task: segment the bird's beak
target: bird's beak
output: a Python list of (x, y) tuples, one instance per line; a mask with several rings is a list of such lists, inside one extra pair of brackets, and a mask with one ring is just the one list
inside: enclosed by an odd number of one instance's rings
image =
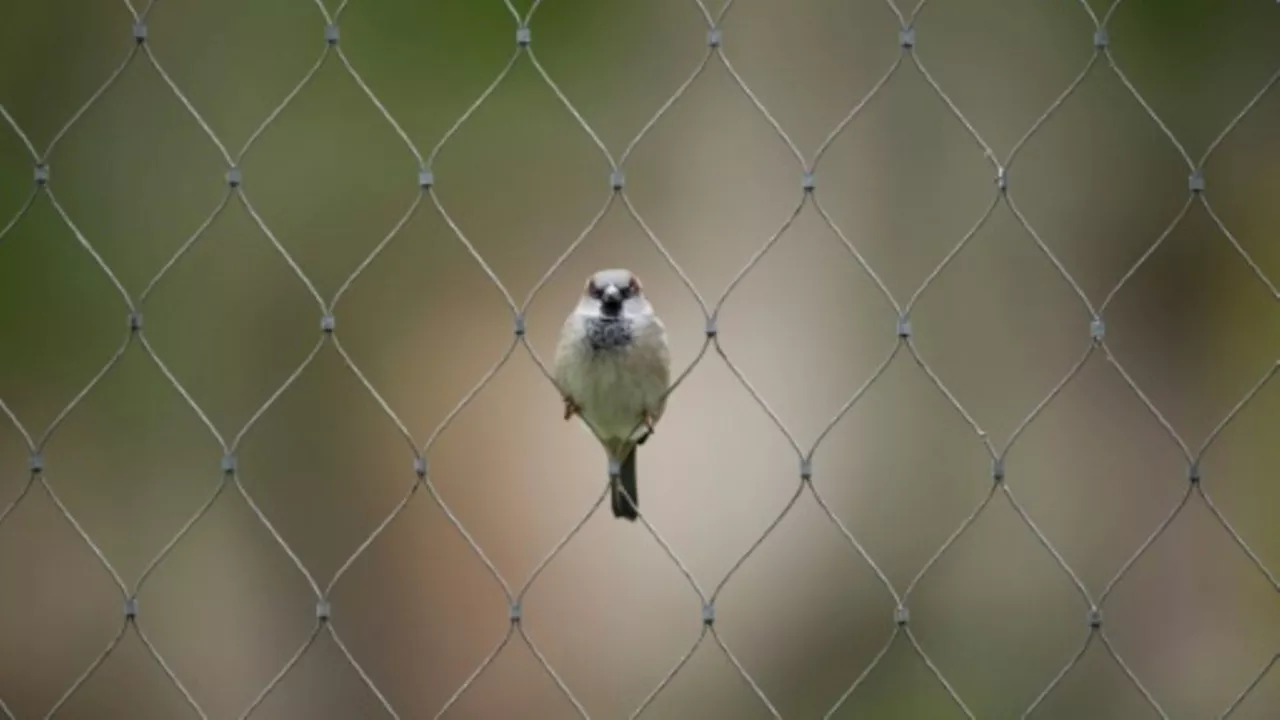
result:
[(608, 318), (615, 318), (621, 315), (622, 301), (621, 293), (617, 287), (612, 284), (604, 288), (601, 297), (601, 311), (602, 315)]

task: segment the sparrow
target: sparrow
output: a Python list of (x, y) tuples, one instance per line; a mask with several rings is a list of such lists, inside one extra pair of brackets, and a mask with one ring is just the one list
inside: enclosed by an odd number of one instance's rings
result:
[(577, 415), (596, 431), (610, 462), (610, 493), (613, 516), (633, 521), (638, 517), (636, 449), (648, 439), (663, 414), (670, 377), (670, 360), (665, 328), (649, 302), (636, 275), (627, 269), (603, 269), (589, 276), (576, 308), (568, 315), (562, 327), (555, 356), (553, 376), (563, 395), (565, 421)]

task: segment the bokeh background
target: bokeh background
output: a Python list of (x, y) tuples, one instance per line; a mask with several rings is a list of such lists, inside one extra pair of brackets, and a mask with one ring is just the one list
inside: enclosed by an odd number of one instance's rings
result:
[[(1106, 307), (1107, 345), (1192, 451), (1280, 357), (1280, 309), (1198, 202)], [(1183, 454), (1100, 351), (1018, 438), (1005, 463), (1009, 487), (1094, 598), (1186, 492)], [(307, 581), (239, 494), (225, 491), (140, 587), (138, 624), (210, 718), (238, 718), (313, 631), (315, 598)], [(1187, 202), (1187, 165), (1102, 58), (1009, 167), (1010, 196), (1096, 307)], [(43, 446), (47, 483), (129, 587), (221, 482), (221, 445), (136, 340)], [(1217, 718), (1280, 648), (1278, 591), (1195, 496), (1104, 602), (1111, 644), (1171, 718)], [(141, 52), (48, 156), (53, 194), (133, 299), (227, 196), (223, 156)], [(998, 449), (1089, 347), (1089, 311), (1003, 203), (911, 310), (915, 344), (923, 358)], [(507, 601), (494, 578), (428, 493), (420, 492), (348, 568), (331, 594), (333, 628), (401, 718), (433, 717), (507, 631)], [(912, 590), (910, 626), (922, 649), (978, 718), (1019, 717), (1086, 639), (1088, 603), (1000, 494)], [(319, 340), (320, 306), (235, 197), (140, 305), (149, 344), (228, 442), (294, 372)], [(326, 301), (403, 217), (418, 193), (415, 157), (334, 53), (243, 157), (244, 192)], [(898, 300), (905, 302), (994, 200), (993, 165), (909, 59), (822, 156), (815, 195)], [(240, 441), (238, 479), (322, 589), (415, 484), (412, 449), (329, 342)], [(437, 199), (518, 303), (609, 199), (609, 163), (525, 56), (433, 160)], [(428, 199), (337, 303), (337, 338), (420, 446), (511, 344), (512, 318), (504, 297)], [(893, 634), (894, 598), (807, 492), (720, 592), (716, 630), (784, 718), (822, 717)], [(904, 350), (825, 438), (814, 456), (813, 485), (900, 592), (991, 489), (991, 460), (974, 430)], [(710, 303), (790, 214), (800, 195), (801, 165), (716, 58), (627, 158), (626, 196)], [(896, 343), (893, 308), (810, 204), (726, 300), (718, 322), (723, 349), (806, 449)], [(592, 717), (628, 717), (700, 634), (701, 601), (645, 527), (618, 522), (602, 507), (549, 565), (524, 598), (524, 629)], [(601, 495), (605, 460), (587, 431), (562, 420), (559, 397), (522, 346), (430, 447), (430, 476), (442, 499), (515, 588)], [(714, 350), (695, 365), (640, 459), (642, 510), (708, 592), (780, 513), (798, 486), (796, 453)], [(0, 421), (0, 509), (20, 500), (0, 525), (0, 697), (15, 718), (43, 717), (121, 628), (121, 594), (103, 565), (31, 474), (21, 432)], [(37, 440), (128, 337), (126, 304), (43, 193), (0, 243), (0, 398)], [(1266, 0), (1130, 1), (1110, 15), (1111, 56), (1195, 161), (1280, 67), (1280, 6)], [(1001, 160), (1090, 60), (1094, 24), (1080, 3), (968, 1), (928, 3), (916, 20), (919, 59)], [(737, 1), (722, 20), (725, 55), (808, 158), (898, 56), (898, 17), (879, 0)], [(690, 0), (547, 0), (531, 19), (533, 49), (549, 75), (616, 158), (704, 57), (707, 23)], [(162, 0), (148, 12), (148, 42), (158, 61), (229, 152), (237, 152), (324, 51), (324, 16), (307, 1)], [(424, 157), (497, 75), (514, 52), (514, 17), (500, 1), (352, 1), (341, 16), (341, 49)], [(45, 0), (0, 6), (0, 102), (41, 153), (130, 51), (132, 19), (124, 3)], [(560, 321), (596, 267), (633, 267), (668, 325), (676, 369), (692, 364), (704, 344), (703, 310), (619, 201), (535, 297), (528, 313), (528, 342), (549, 363)], [(1204, 487), (1264, 565), (1280, 569), (1280, 383), (1269, 383), (1223, 432), (1201, 463)], [(1211, 206), (1267, 276), (1280, 281), (1280, 90), (1271, 91), (1217, 148), (1204, 168)], [(98, 720), (196, 717), (132, 630), (57, 715)], [(385, 712), (326, 632), (255, 711), (253, 718), (377, 718)], [(517, 637), (450, 711), (457, 718), (572, 718), (574, 709)], [(706, 641), (646, 711), (653, 718), (759, 718), (769, 713), (714, 641)], [(903, 635), (836, 717), (964, 717)], [(1038, 718), (1129, 719), (1157, 716), (1098, 641), (1037, 709)], [(33, 191), (31, 155), (8, 123), (0, 123), (0, 228)], [(1280, 670), (1266, 675), (1232, 717), (1271, 718), (1280, 706)]]

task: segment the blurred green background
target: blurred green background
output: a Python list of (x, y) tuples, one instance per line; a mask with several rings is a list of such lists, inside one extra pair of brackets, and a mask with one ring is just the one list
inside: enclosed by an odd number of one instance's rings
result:
[[(1192, 450), (1280, 357), (1280, 308), (1198, 202), (1106, 308), (1107, 344)], [(1187, 198), (1187, 168), (1167, 138), (1102, 59), (1010, 166), (1010, 196), (1096, 306), (1169, 225)], [(226, 196), (222, 155), (141, 52), (50, 153), (50, 189), (134, 299)], [(1098, 352), (1009, 452), (1006, 477), (1017, 498), (1095, 597), (1184, 494), (1187, 468), (1178, 447)], [(333, 53), (242, 160), (245, 195), (326, 301), (398, 222), (418, 194), (416, 159)], [(1217, 717), (1280, 647), (1278, 594), (1196, 496), (1106, 599), (1105, 626), (1114, 647), (1172, 718)], [(920, 299), (911, 316), (920, 353), (998, 448), (1088, 348), (1089, 312), (1003, 203)], [(924, 650), (978, 718), (1019, 717), (1087, 637), (1086, 602), (1009, 504), (998, 496), (912, 591), (911, 628)], [(220, 482), (221, 446), (136, 341), (47, 440), (47, 481), (129, 586)], [(141, 587), (138, 623), (211, 719), (238, 717), (307, 637), (315, 621), (311, 588), (242, 499), (227, 491)], [(318, 304), (235, 197), (142, 304), (147, 341), (228, 441), (300, 365), (320, 337)], [(821, 158), (816, 196), (901, 303), (906, 301), (993, 200), (992, 166), (909, 59)], [(342, 577), (332, 594), (333, 627), (402, 718), (432, 717), (506, 632), (508, 607), (497, 583), (429, 496), (420, 492)], [(525, 56), (432, 164), (439, 201), (519, 302), (609, 198), (609, 164)], [(784, 718), (821, 717), (894, 632), (892, 596), (807, 493), (720, 593), (716, 629)], [(798, 202), (801, 167), (716, 58), (627, 159), (627, 196), (707, 300), (713, 301)], [(412, 453), (381, 408), (329, 345), (245, 435), (238, 451), (240, 480), (322, 588), (413, 486)], [(336, 305), (337, 337), (420, 445), (512, 342), (506, 300), (427, 200)], [(895, 313), (811, 203), (727, 300), (718, 324), (725, 350), (806, 448), (894, 345)], [(904, 351), (817, 449), (813, 484), (900, 592), (990, 490), (990, 461), (973, 431)], [(697, 638), (702, 610), (688, 584), (651, 535), (600, 510), (539, 578), (524, 601), (524, 627), (592, 717), (627, 717)], [(431, 476), (443, 499), (516, 588), (601, 493), (605, 460), (590, 435), (562, 419), (557, 393), (522, 347), (430, 449)], [(786, 440), (713, 352), (677, 391), (640, 462), (642, 510), (706, 589), (713, 589), (792, 497), (798, 463)], [(43, 194), (0, 244), (0, 398), (36, 438), (113, 355), (129, 332), (120, 295)], [(120, 628), (115, 582), (38, 484), (0, 524), (0, 698), (18, 718), (42, 717)], [(1195, 160), (1280, 67), (1280, 7), (1268, 0), (1122, 3), (1109, 20), (1114, 60)], [(1001, 160), (1087, 63), (1095, 25), (1077, 2), (928, 3), (916, 22), (919, 58)], [(722, 21), (726, 56), (808, 158), (897, 57), (897, 17), (879, 0), (738, 1)], [(530, 22), (538, 60), (616, 158), (703, 58), (707, 25), (690, 0), (546, 0)], [(162, 0), (146, 18), (153, 55), (234, 155), (324, 51), (324, 16), (306, 0)], [(355, 0), (341, 14), (341, 49), (425, 157), (514, 52), (514, 18), (497, 0)], [(123, 3), (45, 0), (0, 6), (0, 102), (41, 152), (130, 51), (132, 19)], [(669, 329), (676, 369), (688, 367), (704, 342), (702, 310), (622, 205), (618, 202), (537, 296), (528, 312), (529, 342), (545, 361), (588, 272), (609, 265), (635, 269)], [(1201, 463), (1205, 489), (1266, 566), (1280, 569), (1279, 383), (1270, 383), (1223, 433)], [(1271, 280), (1280, 282), (1280, 90), (1269, 92), (1207, 161), (1207, 196), (1218, 215)], [(132, 631), (57, 717), (142, 720), (195, 717)], [(382, 708), (325, 633), (254, 714), (254, 718), (381, 718)], [(458, 718), (559, 718), (575, 714), (528, 648), (514, 640), (451, 711)], [(836, 716), (840, 718), (964, 717), (903, 636)], [(769, 714), (718, 647), (707, 641), (646, 712), (648, 718), (759, 718)], [(1128, 720), (1156, 715), (1097, 641), (1038, 710), (1037, 717)], [(0, 228), (32, 193), (32, 158), (16, 133), (0, 125)], [(28, 485), (27, 448), (17, 429), (0, 422), (0, 510)], [(1272, 718), (1280, 704), (1280, 670), (1267, 675), (1232, 717)]]

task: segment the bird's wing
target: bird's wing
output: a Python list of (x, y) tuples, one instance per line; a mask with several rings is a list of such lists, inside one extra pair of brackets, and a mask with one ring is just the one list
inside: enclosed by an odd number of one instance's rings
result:
[(551, 371), (554, 381), (558, 386), (562, 395), (566, 394), (568, 385), (570, 367), (573, 357), (573, 329), (570, 324), (574, 318), (570, 317), (564, 324), (556, 350)]
[(654, 363), (652, 369), (655, 387), (659, 389), (660, 395), (655, 407), (651, 408), (652, 421), (656, 423), (664, 413), (671, 381), (671, 366), (670, 352), (663, 323), (655, 317), (654, 323), (659, 332), (659, 341), (654, 357)]

